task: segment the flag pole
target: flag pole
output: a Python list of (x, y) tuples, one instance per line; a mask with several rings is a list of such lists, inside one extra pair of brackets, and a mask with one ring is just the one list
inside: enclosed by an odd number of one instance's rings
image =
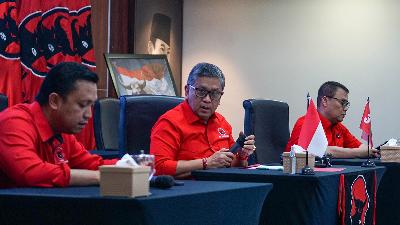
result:
[[(310, 167), (309, 168), (308, 161), (308, 150), (306, 150), (306, 163), (304, 167), (305, 168), (302, 168), (301, 174), (304, 175), (313, 175), (315, 174), (314, 170)], [(307, 110), (308, 110), (311, 98), (309, 92), (307, 94)]]
[[(362, 163), (361, 167), (374, 167), (376, 166), (374, 162), (370, 159), (370, 139), (371, 129), (367, 136), (367, 149), (368, 155), (367, 160)], [(367, 104), (369, 104), (369, 96), (367, 99)]]

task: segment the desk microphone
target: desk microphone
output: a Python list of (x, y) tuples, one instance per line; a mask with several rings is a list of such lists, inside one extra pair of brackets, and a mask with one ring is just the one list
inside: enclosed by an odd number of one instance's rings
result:
[(184, 185), (184, 183), (175, 181), (175, 180), (172, 176), (168, 175), (161, 175), (159, 176), (153, 176), (150, 181), (150, 187), (160, 188), (162, 189), (166, 189), (170, 188), (175, 185), (176, 186), (180, 186)]

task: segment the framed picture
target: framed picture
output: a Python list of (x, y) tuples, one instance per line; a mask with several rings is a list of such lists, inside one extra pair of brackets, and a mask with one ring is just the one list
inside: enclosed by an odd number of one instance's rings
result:
[(117, 54), (105, 54), (105, 60), (118, 96), (119, 97), (123, 95), (138, 95), (142, 94), (163, 95), (176, 96), (177, 92), (176, 87), (166, 55)]
[(172, 74), (179, 90), (177, 93), (179, 95), (181, 91), (182, 75), (182, 34), (183, 0), (136, 0), (135, 3), (134, 38), (134, 54), (165, 54), (171, 67)]

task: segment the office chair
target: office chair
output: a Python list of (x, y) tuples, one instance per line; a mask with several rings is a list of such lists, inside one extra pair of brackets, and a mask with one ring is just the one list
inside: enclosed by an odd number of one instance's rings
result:
[(282, 152), (283, 152), (289, 138), (289, 107), (287, 103), (273, 100), (255, 99), (249, 99), (242, 102), (245, 110), (244, 131), (246, 135), (254, 134), (256, 139), (256, 146), (257, 148), (255, 152), (249, 159), (249, 164), (257, 163), (264, 164), (279, 163)]
[(120, 96), (120, 119), (119, 128), (120, 136), (119, 141), (120, 157), (126, 153), (133, 154), (139, 154), (142, 149), (147, 155), (150, 150), (150, 136), (152, 127), (161, 115), (173, 108), (182, 102), (185, 98), (169, 96), (149, 95), (138, 95), (134, 96)]
[(5, 95), (1, 93), (0, 94), (0, 112), (7, 108), (8, 106), (8, 97)]
[(94, 131), (96, 146), (97, 150), (91, 151), (91, 153), (100, 155), (104, 158), (115, 158), (119, 156), (118, 145), (119, 132), (118, 128), (119, 120), (119, 112), (120, 106), (119, 99), (111, 98), (104, 98), (96, 101), (94, 105), (94, 115), (93, 119), (94, 127)]

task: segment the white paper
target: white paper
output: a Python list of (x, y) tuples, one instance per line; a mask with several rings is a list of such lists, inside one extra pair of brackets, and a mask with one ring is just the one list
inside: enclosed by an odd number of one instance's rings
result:
[(397, 146), (397, 140), (392, 138), (393, 139), (389, 139), (388, 141), (385, 145), (385, 146), (389, 146), (392, 147)]
[(261, 165), (257, 167), (256, 168), (256, 169), (260, 169), (263, 170), (261, 169), (268, 170), (283, 170), (283, 166), (273, 166)]
[(129, 167), (136, 168), (140, 167), (136, 162), (129, 154), (125, 154), (115, 165), (115, 166), (120, 167)]

